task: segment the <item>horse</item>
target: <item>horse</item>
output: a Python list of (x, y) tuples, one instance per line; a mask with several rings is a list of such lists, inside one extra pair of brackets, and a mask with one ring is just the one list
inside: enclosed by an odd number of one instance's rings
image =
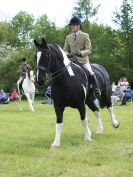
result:
[[(85, 105), (87, 104), (89, 108), (93, 111), (95, 116), (97, 119), (97, 133), (103, 133), (103, 128), (100, 115), (99, 109), (94, 102), (95, 98), (93, 95), (93, 90), (91, 82), (91, 79), (83, 69), (83, 68), (76, 64), (70, 61), (65, 53), (59, 46), (52, 44), (47, 44), (43, 37), (41, 43), (34, 39), (34, 43), (37, 49), (36, 56), (37, 67), (36, 80), (38, 84), (44, 84), (49, 74), (52, 77), (51, 82), (51, 87), (52, 97), (54, 101), (54, 107), (56, 115), (56, 124), (55, 137), (51, 147), (59, 147), (61, 143), (60, 140), (63, 122), (63, 114), (65, 107), (69, 106), (78, 110), (80, 114), (81, 121), (85, 130), (84, 141), (90, 141), (92, 140), (91, 136), (91, 132), (88, 125), (88, 120), (87, 118)], [(111, 101), (110, 93), (109, 76), (105, 68), (95, 63), (92, 67), (97, 77), (99, 86), (101, 93), (100, 104), (101, 108), (106, 106), (110, 114), (112, 126), (115, 128), (119, 127), (119, 122), (114, 115), (112, 106)]]
[[(34, 85), (35, 79), (34, 72), (32, 70), (28, 69), (26, 73), (26, 77), (25, 78), (22, 82), (22, 89), (21, 89), (24, 93), (28, 101), (29, 109), (31, 112), (34, 112), (34, 108), (33, 106), (35, 95), (35, 83)], [(20, 104), (21, 102), (21, 99), (22, 95), (20, 94), (19, 95), (19, 102)], [(17, 85), (18, 89), (18, 93), (20, 93), (20, 90), (18, 83)], [(21, 104), (20, 105), (20, 110), (22, 110), (22, 108)]]

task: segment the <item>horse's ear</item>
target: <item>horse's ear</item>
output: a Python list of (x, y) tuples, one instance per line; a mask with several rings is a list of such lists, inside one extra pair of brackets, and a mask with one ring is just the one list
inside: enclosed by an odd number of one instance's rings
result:
[(38, 40), (34, 39), (34, 43), (37, 48), (41, 47), (40, 46), (40, 44), (36, 41)]
[(43, 37), (42, 39), (42, 44), (41, 44), (44, 48), (48, 49), (48, 46), (46, 41)]

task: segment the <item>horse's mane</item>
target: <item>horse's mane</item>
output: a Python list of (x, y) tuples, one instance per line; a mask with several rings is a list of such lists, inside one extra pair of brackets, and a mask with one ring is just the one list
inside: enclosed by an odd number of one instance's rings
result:
[(48, 46), (54, 55), (56, 55), (58, 59), (63, 60), (63, 56), (61, 51), (58, 45), (54, 44), (48, 44)]

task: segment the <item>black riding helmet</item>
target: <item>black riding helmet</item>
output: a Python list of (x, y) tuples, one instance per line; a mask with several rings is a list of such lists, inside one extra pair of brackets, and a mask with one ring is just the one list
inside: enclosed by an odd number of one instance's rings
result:
[(81, 19), (80, 21), (79, 17), (75, 16), (71, 18), (69, 25), (78, 25), (82, 26)]

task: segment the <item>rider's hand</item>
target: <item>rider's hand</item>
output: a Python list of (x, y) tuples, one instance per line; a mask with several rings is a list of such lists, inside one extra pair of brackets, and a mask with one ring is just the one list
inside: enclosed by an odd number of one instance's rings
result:
[(75, 53), (74, 51), (74, 56), (81, 57), (82, 57), (82, 56), (79, 50), (78, 49)]
[(68, 53), (67, 56), (69, 58), (73, 58), (74, 56), (74, 54), (72, 53)]

